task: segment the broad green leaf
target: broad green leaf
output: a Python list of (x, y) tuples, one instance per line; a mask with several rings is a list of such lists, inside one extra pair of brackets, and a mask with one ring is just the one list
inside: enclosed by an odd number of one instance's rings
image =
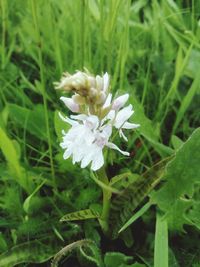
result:
[(16, 181), (28, 192), (29, 192), (31, 185), (31, 181), (28, 181), (28, 179), (25, 173), (25, 170), (20, 166), (19, 159), (19, 154), (17, 150), (16, 149), (16, 144), (14, 145), (13, 141), (9, 138), (5, 132), (0, 127), (0, 147), (7, 162), (10, 168), (11, 173), (14, 178), (16, 178)]
[(200, 230), (200, 201), (193, 201), (192, 207), (190, 209), (187, 214), (187, 219)]
[[(191, 198), (193, 196), (195, 184), (200, 182), (200, 170), (199, 166), (200, 158), (200, 128), (197, 128), (193, 133), (189, 139), (183, 144), (177, 152), (175, 158), (171, 160), (168, 164), (166, 168), (166, 172), (164, 177), (165, 181), (164, 185), (156, 192), (152, 193), (152, 199), (159, 207), (162, 210), (170, 217), (176, 208), (181, 205), (182, 211), (186, 209), (187, 204), (185, 201), (186, 207), (181, 200), (180, 203), (181, 198), (185, 196), (185, 195)], [(179, 230), (181, 227), (180, 220), (178, 223)], [(185, 223), (185, 218), (182, 223)]]
[(90, 209), (84, 209), (86, 210), (82, 210), (75, 212), (69, 213), (63, 216), (60, 220), (61, 221), (67, 221), (84, 220), (96, 218), (99, 218), (100, 214)]
[(166, 219), (164, 219), (158, 214), (157, 213), (156, 222), (155, 243), (154, 248), (154, 267), (168, 267), (168, 230), (167, 223)]
[(126, 264), (132, 260), (132, 257), (128, 256), (125, 255), (125, 254), (118, 252), (107, 252), (105, 255), (104, 260), (105, 266), (108, 267), (125, 266), (122, 264)]
[(191, 206), (193, 202), (192, 200), (185, 199), (181, 198), (183, 199), (178, 199), (173, 206), (170, 211), (167, 215), (167, 219), (168, 225), (169, 230), (182, 231), (182, 232), (184, 231), (183, 226), (185, 224), (189, 225), (193, 225), (192, 221), (190, 220), (186, 214), (191, 207)]
[(177, 152), (175, 158), (171, 160), (168, 164), (166, 168), (166, 173), (164, 178), (166, 182), (164, 186), (154, 194), (153, 198), (162, 210), (169, 211), (172, 206), (179, 198), (185, 194), (189, 196), (193, 196), (194, 187), (194, 183), (200, 182), (200, 170), (199, 166), (200, 158), (200, 127), (193, 132), (193, 133), (189, 139), (185, 142)]
[(178, 137), (176, 135), (172, 135), (171, 140), (172, 144), (175, 150), (176, 149), (177, 150), (178, 149), (182, 146), (184, 142)]

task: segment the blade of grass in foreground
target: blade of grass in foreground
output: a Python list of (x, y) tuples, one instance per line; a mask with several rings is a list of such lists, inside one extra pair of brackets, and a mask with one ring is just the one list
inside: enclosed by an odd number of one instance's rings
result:
[(154, 255), (154, 267), (168, 267), (168, 228), (166, 219), (162, 219), (162, 217), (158, 214), (157, 213), (156, 222), (156, 231), (155, 236)]
[(135, 221), (140, 217), (150, 208), (151, 204), (149, 201), (148, 203), (147, 203), (137, 212), (127, 221), (119, 231), (118, 233), (120, 233), (126, 229), (128, 227)]

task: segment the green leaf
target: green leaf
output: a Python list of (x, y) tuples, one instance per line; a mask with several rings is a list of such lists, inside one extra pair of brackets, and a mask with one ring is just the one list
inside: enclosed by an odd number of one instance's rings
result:
[(151, 204), (149, 201), (148, 203), (147, 203), (137, 212), (126, 222), (118, 232), (119, 233), (120, 233), (126, 229), (128, 227), (135, 221), (140, 217), (150, 208)]
[(101, 255), (99, 248), (97, 247), (95, 243), (89, 243), (82, 246), (80, 246), (79, 249), (80, 255), (79, 255), (82, 266), (89, 266), (104, 267), (103, 261)]
[(29, 209), (31, 200), (33, 197), (40, 189), (46, 182), (46, 180), (45, 180), (38, 186), (37, 187), (25, 200), (23, 206), (24, 211), (27, 213), (29, 212)]
[(132, 261), (133, 258), (129, 256), (126, 256), (125, 254), (118, 252), (107, 252), (105, 255), (104, 259), (105, 265), (106, 267), (110, 267), (123, 266), (123, 264), (127, 264), (128, 262)]
[(133, 120), (134, 123), (139, 123), (141, 124), (137, 131), (149, 141), (157, 152), (163, 157), (170, 155), (173, 153), (173, 149), (170, 149), (172, 148), (166, 146), (158, 141), (159, 140), (159, 136), (158, 131), (155, 130), (155, 126), (151, 120), (150, 119), (146, 117), (143, 106), (140, 104), (136, 98), (137, 97), (131, 97), (130, 100), (133, 105), (133, 107), (135, 112), (132, 120)]
[(0, 128), (0, 147), (6, 159), (10, 169), (12, 175), (20, 185), (21, 186), (28, 192), (29, 192), (32, 186), (31, 183), (31, 181), (28, 181), (28, 179), (25, 173), (25, 170), (20, 166), (19, 159), (19, 152), (17, 148), (16, 150), (16, 143), (12, 142), (14, 141), (10, 139), (3, 130), (4, 129)]
[(166, 164), (169, 159), (165, 159), (167, 160), (162, 161), (155, 165), (144, 174), (131, 184), (124, 190), (114, 198), (111, 204), (110, 216), (109, 221), (110, 227), (113, 231), (112, 233), (113, 239), (117, 237), (119, 231), (123, 226), (132, 216), (134, 211), (143, 200), (155, 186), (160, 180), (163, 173), (163, 170)]
[(0, 252), (4, 251), (8, 249), (7, 243), (2, 233), (0, 231)]
[(168, 267), (168, 232), (167, 221), (164, 219), (158, 214), (157, 213), (156, 222), (156, 228), (155, 239), (154, 258), (154, 267)]
[[(163, 211), (169, 216), (173, 217), (172, 213), (178, 209), (175, 207), (181, 207), (182, 211), (187, 210), (188, 206), (187, 202), (180, 201), (185, 195), (191, 198), (193, 196), (195, 183), (200, 183), (200, 170), (199, 166), (200, 158), (200, 127), (193, 132), (193, 133), (189, 139), (183, 144), (177, 152), (175, 158), (169, 162), (166, 168), (166, 172), (164, 177), (165, 183), (157, 192), (152, 193), (152, 199), (159, 207)], [(177, 223), (178, 229), (182, 228), (180, 221)], [(185, 223), (185, 218), (182, 223)], [(174, 222), (173, 225), (176, 225)]]
[(192, 78), (195, 78), (196, 77), (196, 73), (200, 68), (200, 52), (198, 50), (192, 49), (186, 66), (184, 70), (184, 71), (186, 75)]
[(193, 224), (186, 214), (190, 208), (193, 202), (192, 200), (184, 199), (178, 199), (173, 206), (170, 211), (167, 215), (168, 227), (171, 230), (180, 231), (184, 231), (183, 226), (184, 224), (191, 225)]
[(191, 209), (188, 211), (187, 215), (187, 219), (191, 221), (189, 222), (192, 222), (194, 226), (195, 225), (200, 231), (200, 201), (193, 201), (193, 202)]
[(21, 127), (38, 138), (47, 141), (46, 128), (45, 118), (44, 114), (44, 110), (43, 106), (39, 104), (35, 106), (34, 110), (30, 110), (30, 109), (13, 104), (8, 104), (9, 110), (9, 114), (10, 118), (20, 125)]
[(67, 221), (84, 220), (96, 218), (99, 218), (100, 214), (90, 209), (84, 209), (86, 210), (82, 210), (75, 212), (69, 213), (63, 216), (60, 220), (61, 221)]
[(13, 267), (20, 264), (21, 263), (41, 263), (46, 261), (52, 257), (55, 253), (58, 248), (58, 244), (57, 246), (55, 241), (53, 245), (53, 243), (47, 241), (47, 245), (45, 245), (39, 241), (35, 241), (24, 243), (14, 247), (6, 252), (0, 255), (0, 266), (7, 267)]
[(60, 142), (62, 139), (62, 130), (66, 131), (67, 132), (70, 128), (71, 127), (70, 124), (69, 124), (65, 122), (60, 118), (59, 113), (58, 111), (55, 111), (54, 116), (54, 125), (57, 136)]
[(180, 138), (175, 135), (172, 135), (171, 139), (172, 143), (173, 146), (175, 150), (179, 149), (183, 144), (184, 143)]
[(199, 85), (200, 83), (200, 72), (197, 72), (196, 76), (192, 84), (187, 93), (181, 102), (181, 105), (176, 115), (176, 119), (174, 124), (173, 127), (173, 133), (175, 132), (179, 124), (183, 118), (186, 111), (191, 103), (193, 98), (196, 94), (200, 87)]

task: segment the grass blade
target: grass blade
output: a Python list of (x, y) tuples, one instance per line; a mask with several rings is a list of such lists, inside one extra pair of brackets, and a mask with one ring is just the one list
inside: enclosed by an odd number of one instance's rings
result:
[(150, 208), (151, 204), (149, 201), (148, 203), (147, 203), (137, 212), (125, 223), (119, 231), (118, 233), (120, 233), (126, 229), (128, 227), (135, 221), (140, 217)]
[(168, 230), (167, 221), (162, 219), (162, 217), (158, 214), (157, 213), (156, 224), (155, 242), (154, 249), (154, 267), (168, 267)]

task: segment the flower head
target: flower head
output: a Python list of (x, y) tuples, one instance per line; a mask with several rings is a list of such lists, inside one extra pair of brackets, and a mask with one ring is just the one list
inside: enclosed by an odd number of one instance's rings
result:
[(106, 147), (117, 150), (125, 156), (129, 156), (129, 152), (123, 151), (112, 142), (110, 141), (114, 127), (119, 133), (120, 137), (124, 137), (124, 140), (128, 141), (127, 137), (123, 134), (123, 129), (135, 129), (140, 125), (127, 122), (134, 112), (131, 104), (124, 108), (125, 103), (128, 101), (129, 95), (125, 94), (116, 98), (112, 102), (112, 94), (108, 93), (109, 81), (109, 77), (107, 73), (102, 76), (97, 75), (96, 77), (88, 73), (82, 72), (79, 71), (73, 75), (66, 74), (57, 85), (57, 89), (62, 89), (65, 91), (74, 91), (75, 93), (71, 98), (61, 97), (61, 99), (64, 103), (72, 112), (81, 113), (77, 115), (71, 115), (70, 118), (64, 117), (60, 114), (61, 119), (72, 126), (68, 132), (63, 131), (63, 140), (60, 145), (65, 151), (63, 156), (65, 160), (71, 156), (73, 164), (80, 163), (81, 168), (84, 168), (91, 164), (91, 169), (95, 171), (101, 168), (104, 164), (104, 157), (103, 152)]
[(89, 73), (88, 71), (86, 72), (77, 71), (75, 74), (71, 75), (68, 73), (64, 73), (62, 78), (61, 78), (60, 82), (55, 83), (56, 87), (54, 88), (59, 89), (66, 91), (72, 91), (76, 93), (74, 100), (77, 104), (85, 104), (85, 103), (89, 105), (101, 105), (105, 102), (109, 86), (109, 77), (108, 73), (106, 73), (102, 76), (97, 75), (96, 77)]

